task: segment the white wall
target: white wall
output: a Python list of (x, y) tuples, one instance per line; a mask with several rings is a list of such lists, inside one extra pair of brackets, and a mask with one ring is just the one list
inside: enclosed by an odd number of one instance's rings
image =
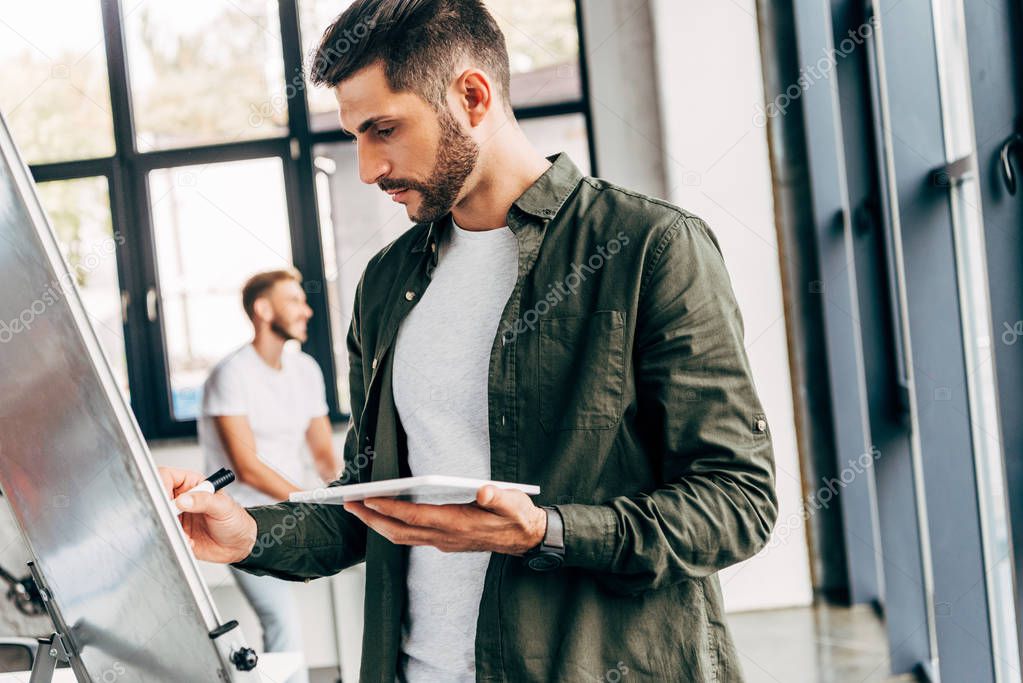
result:
[[(805, 526), (791, 523), (800, 513), (801, 488), (779, 263), (774, 216), (766, 130), (754, 124), (755, 104), (764, 102), (754, 0), (652, 0), (651, 7), (668, 199), (705, 219), (718, 236), (745, 322), (746, 344), (755, 380), (769, 420), (775, 449), (781, 524), (796, 527), (752, 559), (721, 573), (727, 608), (737, 610), (810, 604), (812, 597)], [(602, 160), (602, 173), (612, 168)]]
[(806, 533), (801, 514), (801, 486), (768, 154), (766, 130), (754, 124), (763, 93), (754, 0), (582, 0), (593, 118), (599, 175), (617, 183), (674, 202), (706, 220), (719, 239), (745, 323), (746, 345), (756, 383), (770, 423), (775, 450), (780, 513), (775, 535), (768, 547), (752, 559), (721, 573), (726, 606), (731, 611), (805, 605), (812, 601)]
[(582, 8), (592, 123), (599, 176), (652, 196), (667, 197), (667, 188), (662, 148), (663, 140), (657, 97), (655, 54), (652, 48), (653, 22), (649, 0), (579, 0)]

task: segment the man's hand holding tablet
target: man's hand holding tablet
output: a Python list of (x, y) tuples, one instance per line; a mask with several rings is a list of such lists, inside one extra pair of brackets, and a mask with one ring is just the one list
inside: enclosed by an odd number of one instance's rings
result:
[(541, 544), (546, 532), (547, 512), (536, 505), (522, 490), (504, 489), (488, 483), (477, 490), (474, 502), (458, 504), (426, 504), (381, 497), (343, 503), (344, 508), (391, 542), (400, 545), (429, 545), (445, 552), (487, 551), (511, 555), (521, 555)]

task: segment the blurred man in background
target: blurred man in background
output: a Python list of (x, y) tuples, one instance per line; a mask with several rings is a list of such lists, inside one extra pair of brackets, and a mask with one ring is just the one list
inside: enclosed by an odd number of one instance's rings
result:
[[(309, 487), (309, 470), (313, 465), (324, 482), (333, 479), (337, 471), (322, 372), (314, 358), (287, 343), (294, 340), (302, 344), (307, 338), (307, 323), (312, 315), (297, 270), (266, 271), (252, 276), (242, 290), (242, 304), (254, 328), (254, 338), (216, 364), (204, 385), (202, 411), (197, 429), (208, 472), (229, 466), (239, 479), (231, 491), (243, 505), (265, 505), (287, 500), (290, 493)], [(258, 616), (263, 632), (263, 650), (304, 652), (299, 612), (288, 582), (272, 577), (260, 577), (231, 567), (233, 576)], [(289, 683), (309, 683), (305, 669), (289, 679)]]

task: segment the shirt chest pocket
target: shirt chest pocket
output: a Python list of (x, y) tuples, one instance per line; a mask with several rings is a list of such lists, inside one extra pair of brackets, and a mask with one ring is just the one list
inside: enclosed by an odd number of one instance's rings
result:
[(621, 311), (607, 310), (595, 312), (589, 316), (550, 318), (541, 319), (539, 323), (539, 392), (539, 413), (541, 425), (545, 431), (597, 429), (610, 429), (620, 418), (623, 404), (625, 373), (625, 321)]

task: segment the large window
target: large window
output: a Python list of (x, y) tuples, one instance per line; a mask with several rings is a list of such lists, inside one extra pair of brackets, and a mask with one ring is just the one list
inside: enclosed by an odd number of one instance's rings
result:
[[(359, 183), (354, 145), (340, 129), (333, 93), (307, 85), (308, 62), (326, 26), (351, 3), (344, 0), (66, 0), (56, 21), (53, 6), (0, 0), (0, 54), (5, 64), (0, 107), (32, 169), (69, 265), (83, 264), (76, 277), (91, 320), (147, 437), (194, 434), (203, 381), (214, 363), (251, 337), (251, 327), (240, 306), (240, 286), (255, 271), (292, 265), (302, 271), (313, 316), (304, 350), (315, 357), (328, 377), (328, 404), (336, 421), (350, 412), (345, 341), (355, 284), (373, 253), (410, 226), (404, 212), (375, 188)], [(573, 0), (489, 0), (488, 4), (506, 35), (511, 61), (513, 105), (526, 133), (546, 153), (566, 150), (583, 170), (593, 170), (577, 5)]]

